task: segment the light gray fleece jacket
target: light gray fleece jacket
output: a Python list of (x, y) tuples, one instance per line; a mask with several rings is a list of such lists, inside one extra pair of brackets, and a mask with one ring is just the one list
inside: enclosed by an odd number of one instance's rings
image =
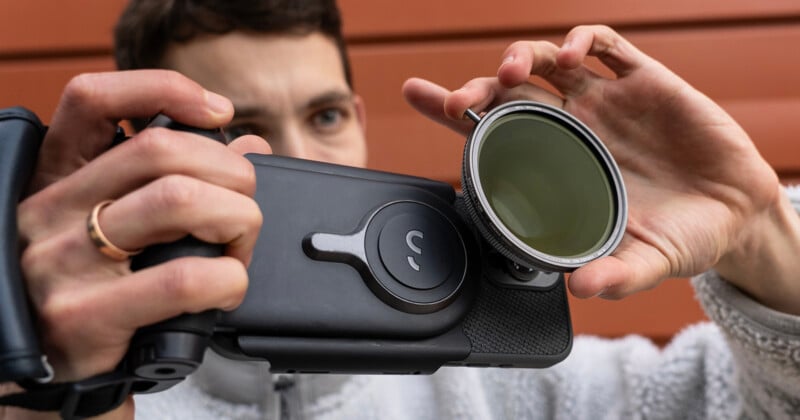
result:
[[(691, 280), (698, 298), (712, 322), (696, 324), (677, 334), (667, 348), (660, 349), (643, 337), (632, 336), (614, 340), (585, 336), (576, 337), (571, 354), (561, 363), (543, 370), (447, 367), (430, 376), (269, 375), (266, 363), (231, 362), (210, 352), (199, 371), (178, 386), (162, 393), (136, 396), (136, 416), (141, 419), (465, 419), (800, 419), (800, 317), (769, 310), (739, 291), (711, 271)], [(800, 212), (800, 188), (787, 188), (787, 192)]]

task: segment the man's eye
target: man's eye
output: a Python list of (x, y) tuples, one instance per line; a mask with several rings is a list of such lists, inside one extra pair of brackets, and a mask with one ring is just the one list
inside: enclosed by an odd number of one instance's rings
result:
[(315, 113), (312, 115), (311, 122), (314, 127), (319, 130), (327, 131), (335, 129), (341, 124), (345, 116), (345, 114), (343, 110), (336, 108), (328, 108)]

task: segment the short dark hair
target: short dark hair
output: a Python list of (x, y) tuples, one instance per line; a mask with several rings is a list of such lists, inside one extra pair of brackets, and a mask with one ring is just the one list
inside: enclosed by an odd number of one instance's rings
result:
[(351, 71), (342, 29), (341, 16), (335, 0), (131, 0), (118, 21), (114, 31), (114, 52), (117, 68), (121, 70), (163, 67), (163, 57), (169, 44), (185, 42), (204, 34), (224, 34), (238, 30), (274, 34), (293, 34), (302, 35), (319, 32), (329, 37), (335, 42), (340, 54), (346, 81), (352, 87)]

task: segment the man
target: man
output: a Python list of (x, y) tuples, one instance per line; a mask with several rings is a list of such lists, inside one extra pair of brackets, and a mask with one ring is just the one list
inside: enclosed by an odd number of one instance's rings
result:
[[(799, 370), (796, 361), (799, 289), (795, 254), (800, 250), (800, 222), (774, 175), (738, 126), (720, 108), (606, 27), (580, 27), (571, 32), (562, 48), (545, 42), (521, 42), (508, 48), (496, 78), (475, 79), (453, 93), (421, 80), (410, 80), (403, 89), (407, 99), (425, 114), (458, 130), (466, 127), (459, 119), (468, 106), (476, 111), (519, 95), (558, 105), (585, 119), (604, 139), (620, 163), (632, 199), (628, 235), (615, 255), (592, 262), (572, 274), (569, 287), (577, 296), (621, 297), (675, 275), (695, 275), (713, 266), (727, 281), (712, 272), (696, 280), (697, 292), (717, 326), (704, 325), (685, 332), (663, 353), (636, 337), (616, 342), (578, 338), (568, 360), (549, 370), (444, 369), (432, 376), (308, 377), (283, 394), (283, 406), (255, 385), (249, 395), (224, 395), (208, 385), (233, 374), (241, 384), (264, 383), (224, 369), (216, 375), (193, 378), (169, 391), (137, 399), (142, 418), (254, 418), (284, 413), (333, 418), (541, 418), (716, 417), (787, 415), (798, 405)], [(243, 136), (226, 148), (187, 134), (150, 129), (105, 153), (117, 118), (146, 116), (160, 110), (182, 122), (209, 128), (221, 124), (232, 127), (230, 103), (169, 72), (137, 72), (129, 74), (86, 75), (70, 83), (44, 145), (31, 196), (20, 205), (20, 231), (27, 245), (22, 264), (34, 305), (41, 319), (45, 345), (61, 380), (79, 379), (110, 370), (120, 358), (134, 329), (183, 312), (235, 307), (244, 293), (243, 267), (247, 264), (260, 220), (252, 202), (252, 169), (232, 152), (269, 152), (261, 137)], [(190, 49), (198, 41), (220, 54), (235, 53), (234, 43), (216, 51), (214, 43), (237, 38), (244, 44), (288, 41), (279, 36), (259, 38), (249, 30), (236, 31), (223, 19), (198, 20), (208, 31), (193, 37), (179, 24), (179, 39), (165, 44), (165, 61), (152, 64), (189, 72), (231, 98), (235, 106), (257, 116), (241, 132), (261, 132), (273, 148), (297, 156), (363, 160), (363, 148), (354, 147), (348, 155), (326, 154), (296, 133), (305, 132), (294, 112), (319, 95), (283, 85), (293, 79), (276, 67), (277, 86), (264, 75), (251, 79), (242, 72), (259, 72), (250, 60), (229, 67), (226, 54), (205, 62), (206, 49)], [(227, 244), (226, 258), (173, 261), (131, 274), (123, 261), (110, 261), (87, 239), (85, 218), (92, 209), (99, 209), (98, 221), (110, 242), (127, 252), (191, 232), (207, 241)], [(582, 63), (588, 55), (596, 55), (617, 75), (613, 80), (595, 76)], [(559, 97), (527, 84), (530, 73), (543, 76), (563, 94)], [(204, 78), (216, 73), (211, 64), (225, 67), (218, 77), (259, 81), (248, 88)], [(346, 85), (346, 72), (322, 66), (340, 79), (317, 90), (322, 94)], [(302, 31), (291, 40), (313, 49), (318, 33)], [(134, 405), (130, 400), (107, 417), (130, 417)], [(171, 10), (206, 10), (180, 1)], [(220, 205), (213, 210), (198, 204), (211, 200)], [(338, 122), (336, 111), (320, 120)], [(350, 123), (357, 126), (359, 111), (352, 112)], [(255, 94), (263, 86), (273, 91)], [(104, 179), (113, 170), (118, 177)]]
[(115, 54), (119, 69), (162, 68), (176, 70), (210, 90), (230, 99), (235, 107), (234, 120), (225, 128), (229, 135), (257, 134), (268, 140), (273, 153), (354, 166), (366, 165), (365, 110), (362, 99), (352, 91), (351, 73), (338, 10), (333, 1), (298, 1), (275, 0), (251, 2), (234, 2), (219, 0), (167, 5), (163, 2), (133, 0), (124, 12), (116, 29)]

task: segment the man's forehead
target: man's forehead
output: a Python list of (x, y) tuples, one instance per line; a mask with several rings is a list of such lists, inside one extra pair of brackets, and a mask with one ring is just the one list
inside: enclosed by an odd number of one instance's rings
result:
[(206, 88), (227, 96), (241, 107), (251, 107), (268, 99), (291, 102), (296, 105), (313, 103), (327, 97), (350, 95), (350, 90), (346, 80), (340, 54), (334, 40), (318, 32), (307, 35), (275, 35), (235, 32), (219, 36), (204, 36), (188, 43), (171, 46), (165, 57), (165, 64), (195, 80)]

